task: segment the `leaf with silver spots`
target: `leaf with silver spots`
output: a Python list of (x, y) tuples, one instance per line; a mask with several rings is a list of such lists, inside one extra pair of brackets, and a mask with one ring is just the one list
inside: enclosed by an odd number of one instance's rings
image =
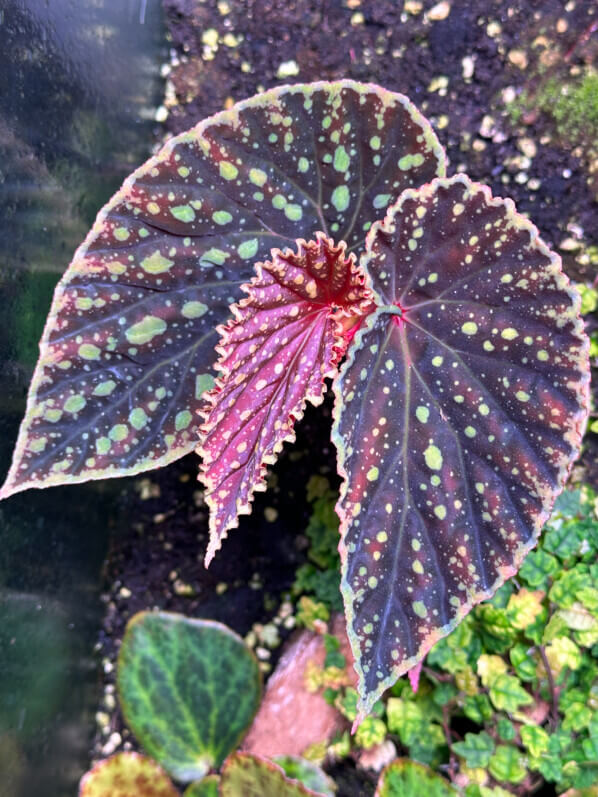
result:
[(335, 386), (336, 403), (333, 435), (344, 480), (337, 509), (341, 518), (342, 589), (359, 682), (361, 717), (386, 689), (426, 654), (435, 641), (449, 633), (475, 603), (490, 597), (517, 570), (536, 539), (579, 451), (588, 411), (588, 344), (579, 315), (579, 298), (561, 271), (560, 259), (539, 239), (536, 228), (516, 211), (512, 201), (493, 198), (488, 189), (461, 176), (437, 180), (418, 190), (407, 190), (369, 234), (361, 265), (379, 308), (357, 334)]

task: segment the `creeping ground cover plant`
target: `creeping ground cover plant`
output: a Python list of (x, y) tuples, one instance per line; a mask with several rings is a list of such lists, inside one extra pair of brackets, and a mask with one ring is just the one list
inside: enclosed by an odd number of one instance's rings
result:
[(358, 722), (388, 687), (517, 570), (535, 543), (579, 451), (588, 411), (588, 343), (579, 314), (580, 299), (562, 272), (560, 261), (512, 203), (463, 175), (446, 178), (445, 155), (429, 123), (406, 98), (373, 85), (342, 81), (281, 87), (244, 101), (168, 142), (158, 154), (128, 178), (97, 219), (55, 292), (13, 461), (1, 497), (26, 489), (134, 473), (163, 465), (197, 448), (211, 517), (207, 564), (250, 506), (254, 491), (265, 489), (264, 473), (288, 440), (307, 403), (322, 403), (326, 378), (332, 378), (335, 401), (332, 436), (343, 482), (337, 508), (340, 519), (341, 590), (359, 679)]

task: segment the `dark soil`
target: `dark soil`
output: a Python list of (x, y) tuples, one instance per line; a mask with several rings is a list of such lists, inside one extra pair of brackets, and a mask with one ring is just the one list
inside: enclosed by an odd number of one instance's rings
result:
[[(527, 110), (514, 125), (512, 111), (523, 91), (534, 93), (550, 75), (566, 82), (598, 57), (597, 8), (592, 0), (563, 3), (555, 0), (474, 0), (439, 4), (450, 9), (445, 18), (434, 2), (399, 2), (392, 0), (163, 0), (173, 56), (166, 102), (169, 112), (165, 129), (172, 135), (187, 129), (205, 117), (259, 91), (287, 82), (348, 78), (377, 83), (408, 95), (433, 123), (450, 159), (449, 175), (461, 170), (492, 187), (494, 194), (513, 197), (519, 210), (529, 214), (548, 244), (558, 249), (565, 239), (579, 238), (579, 248), (560, 247), (566, 272), (575, 279), (593, 282), (598, 268), (582, 256), (588, 245), (598, 245), (598, 204), (587, 174), (592, 156), (582, 137), (575, 148), (559, 138), (551, 115)], [(301, 535), (310, 512), (305, 497), (305, 483), (314, 472), (335, 472), (328, 412), (309, 411), (299, 428), (297, 446), (285, 450), (272, 476), (273, 488), (257, 497), (252, 517), (243, 519), (207, 572), (201, 563), (207, 542), (207, 512), (199, 496), (194, 457), (149, 475), (141, 490), (128, 490), (128, 510), (135, 519), (127, 536), (115, 540), (106, 569), (108, 607), (101, 640), (101, 655), (112, 661), (127, 619), (135, 611), (153, 606), (224, 621), (244, 635), (255, 622), (264, 622), (275, 614), (281, 593), (290, 588), (296, 568), (303, 560)], [(589, 435), (575, 478), (598, 484), (598, 435)], [(372, 794), (371, 782), (352, 769), (349, 785), (340, 787), (339, 795)], [(299, 73), (288, 78), (276, 78), (281, 63), (295, 61)], [(523, 158), (528, 138), (537, 150), (529, 162)], [(177, 586), (189, 585), (193, 597), (176, 595)], [(116, 714), (111, 719), (113, 729), (123, 730)], [(220, 35), (216, 47), (209, 33), (214, 29)], [(160, 494), (143, 499), (156, 485)], [(598, 327), (597, 320), (589, 318), (590, 329)]]

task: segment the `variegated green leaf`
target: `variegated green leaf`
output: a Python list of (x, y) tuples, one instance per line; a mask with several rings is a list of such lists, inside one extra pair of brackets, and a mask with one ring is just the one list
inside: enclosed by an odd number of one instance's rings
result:
[(258, 708), (261, 695), (261, 678), (256, 658), (240, 637), (222, 624), (164, 612), (140, 612), (129, 621), (119, 654), (117, 683), (124, 718), (145, 750), (150, 754), (176, 779), (185, 782), (202, 779), (211, 769), (219, 767), (230, 752), (234, 750), (246, 732)]
[(217, 336), (213, 328), (229, 316), (229, 306), (240, 299), (240, 286), (251, 278), (253, 262), (267, 259), (272, 248), (294, 246), (297, 239), (311, 240), (316, 230), (348, 243), (349, 251), (359, 249), (372, 222), (401, 190), (444, 173), (444, 155), (430, 126), (405, 97), (371, 85), (342, 81), (277, 88), (240, 103), (168, 142), (160, 152), (132, 175), (100, 214), (57, 289), (41, 343), (40, 357), (33, 379), (11, 471), (0, 494), (3, 498), (22, 489), (136, 473), (165, 464), (194, 449), (198, 413), (204, 391), (211, 386)]
[(379, 308), (357, 335), (336, 385), (334, 438), (339, 454), (339, 471), (345, 478), (337, 508), (341, 517), (342, 588), (359, 679), (362, 716), (388, 686), (423, 657), (436, 640), (449, 633), (474, 604), (491, 596), (501, 583), (516, 572), (527, 552), (532, 548), (577, 455), (588, 412), (588, 346), (579, 315), (579, 298), (562, 273), (559, 258), (542, 243), (535, 228), (515, 211), (512, 201), (491, 198), (489, 190), (459, 176), (406, 192), (370, 233), (362, 263)]

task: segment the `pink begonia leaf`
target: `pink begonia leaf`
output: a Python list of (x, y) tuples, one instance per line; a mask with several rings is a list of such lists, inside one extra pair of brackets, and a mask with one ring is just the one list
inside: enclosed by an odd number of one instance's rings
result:
[(333, 435), (344, 480), (337, 509), (341, 518), (342, 589), (359, 682), (361, 718), (398, 677), (415, 666), (437, 640), (451, 632), (473, 605), (492, 596), (505, 579), (514, 575), (536, 540), (579, 452), (588, 412), (588, 343), (579, 314), (580, 298), (561, 271), (560, 259), (540, 240), (536, 228), (516, 211), (512, 201), (493, 198), (489, 190), (461, 175), (404, 192), (385, 218), (371, 229), (361, 263), (378, 308), (358, 330), (336, 384)]
[(355, 255), (346, 256), (344, 243), (336, 246), (320, 232), (312, 242), (299, 241), (297, 252), (273, 250), (271, 260), (256, 265), (257, 276), (245, 288), (248, 296), (232, 308), (235, 319), (218, 329), (220, 336), (217, 386), (207, 396), (209, 407), (205, 412), (198, 452), (203, 459), (199, 477), (207, 489), (206, 500), (210, 508), (210, 540), (205, 563), (210, 562), (229, 528), (238, 526), (238, 514), (249, 514), (253, 491), (265, 489), (266, 465), (273, 464), (285, 441), (294, 441), (294, 423), (302, 417), (307, 400), (317, 406), (323, 399), (325, 378), (336, 375), (337, 365), (346, 348), (345, 329), (355, 325), (369, 306), (369, 299), (355, 265)]
[(273, 247), (294, 246), (298, 239), (312, 240), (317, 229), (348, 244), (349, 251), (362, 249), (366, 231), (401, 190), (445, 173), (445, 156), (429, 123), (404, 96), (367, 84), (348, 80), (278, 87), (244, 101), (199, 123), (195, 128), (168, 141), (158, 154), (132, 174), (101, 212), (57, 288), (43, 336), (12, 466), (0, 497), (26, 489), (137, 473), (169, 463), (194, 449), (197, 441), (197, 412), (203, 405), (203, 394), (213, 386), (215, 327), (229, 318), (229, 306), (241, 298), (241, 285), (252, 278), (254, 262), (267, 259)]

